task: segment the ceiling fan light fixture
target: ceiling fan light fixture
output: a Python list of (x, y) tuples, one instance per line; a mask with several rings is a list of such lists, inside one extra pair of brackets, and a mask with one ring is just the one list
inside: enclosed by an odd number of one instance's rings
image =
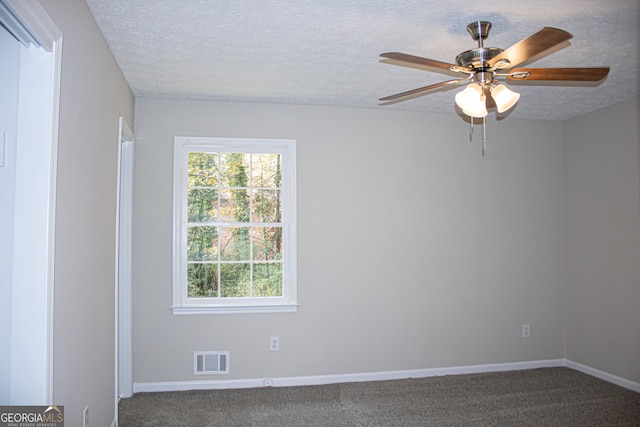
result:
[(462, 109), (463, 113), (471, 117), (485, 117), (489, 114), (486, 108), (486, 100), (483, 89), (478, 83), (471, 83), (463, 90), (455, 95), (455, 100), (457, 105)]
[(509, 110), (516, 104), (520, 97), (520, 94), (511, 90), (501, 83), (497, 85), (492, 85), (490, 89), (491, 93), (496, 105), (498, 112), (501, 113)]
[(471, 110), (463, 109), (463, 113), (473, 118), (483, 118), (487, 116), (488, 112), (483, 102), (482, 104), (478, 104), (475, 108)]

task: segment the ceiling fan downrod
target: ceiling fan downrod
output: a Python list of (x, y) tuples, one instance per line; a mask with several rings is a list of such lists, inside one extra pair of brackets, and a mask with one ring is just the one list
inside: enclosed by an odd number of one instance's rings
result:
[(478, 21), (471, 23), (467, 26), (467, 30), (470, 34), (473, 39), (478, 42), (478, 48), (483, 48), (483, 41), (487, 38), (492, 25), (491, 22), (485, 21)]
[(475, 71), (485, 71), (491, 68), (488, 61), (503, 52), (503, 49), (488, 47), (490, 48), (484, 48), (484, 40), (488, 37), (492, 24), (487, 21), (477, 21), (472, 23), (468, 24), (467, 29), (473, 39), (478, 42), (478, 47), (461, 53), (456, 58), (456, 64), (462, 67), (471, 69)]

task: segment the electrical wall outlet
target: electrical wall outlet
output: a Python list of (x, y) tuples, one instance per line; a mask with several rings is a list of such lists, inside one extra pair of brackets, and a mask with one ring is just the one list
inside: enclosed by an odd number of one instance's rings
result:
[(280, 351), (279, 350), (279, 337), (277, 336), (271, 336), (269, 339), (269, 351), (274, 352)]
[(530, 336), (530, 324), (523, 324), (522, 327), (522, 338), (529, 338)]

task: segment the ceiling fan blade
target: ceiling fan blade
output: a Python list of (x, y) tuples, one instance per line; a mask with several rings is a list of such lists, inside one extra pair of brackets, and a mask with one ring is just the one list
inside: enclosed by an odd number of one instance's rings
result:
[(601, 80), (609, 74), (609, 67), (601, 67), (599, 68), (519, 68), (510, 70), (507, 76), (507, 80), (522, 81), (575, 81), (596, 82)]
[(488, 61), (489, 66), (501, 69), (513, 67), (543, 52), (572, 38), (571, 34), (564, 30), (548, 27), (544, 27), (542, 30), (516, 43)]
[(396, 65), (420, 69), (429, 71), (452, 72), (471, 72), (468, 69), (452, 64), (417, 56), (396, 52), (382, 53), (380, 56), (384, 58), (381, 62)]
[(434, 84), (423, 87), (400, 93), (381, 98), (378, 100), (383, 101), (383, 105), (386, 105), (407, 100), (412, 99), (419, 96), (426, 95), (430, 91), (441, 88), (448, 85), (457, 84), (461, 82), (465, 82), (469, 79), (455, 79)]

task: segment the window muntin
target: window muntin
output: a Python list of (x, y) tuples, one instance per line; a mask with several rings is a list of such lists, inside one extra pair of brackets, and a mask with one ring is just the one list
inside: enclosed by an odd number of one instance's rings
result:
[(176, 189), (174, 193), (174, 260), (174, 313), (220, 311), (257, 311), (280, 311), (295, 310), (296, 303), (295, 280), (295, 142), (290, 140), (260, 140), (176, 137), (174, 173)]

